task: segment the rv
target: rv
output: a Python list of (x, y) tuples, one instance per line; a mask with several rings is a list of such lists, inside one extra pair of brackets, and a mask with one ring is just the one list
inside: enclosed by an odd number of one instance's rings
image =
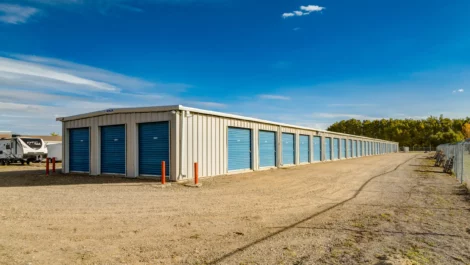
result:
[(15, 137), (8, 139), (0, 139), (0, 164), (3, 165), (13, 163), (19, 163), (23, 164), (38, 161), (38, 157), (43, 157), (41, 156), (47, 155), (47, 149), (45, 144), (43, 140), (39, 138)]

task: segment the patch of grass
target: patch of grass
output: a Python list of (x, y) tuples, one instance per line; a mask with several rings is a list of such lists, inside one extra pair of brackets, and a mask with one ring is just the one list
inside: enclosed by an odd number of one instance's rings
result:
[(391, 214), (387, 213), (381, 213), (379, 217), (383, 220), (388, 221), (386, 222), (390, 222), (392, 221), (392, 217)]
[(365, 226), (362, 222), (358, 221), (356, 221), (352, 223), (352, 226), (358, 228), (364, 228)]
[(425, 264), (429, 264), (430, 261), (428, 257), (427, 258), (427, 254), (424, 250), (420, 249), (416, 246), (412, 246), (411, 248), (406, 251), (406, 253), (404, 253), (405, 256), (412, 261), (417, 265)]

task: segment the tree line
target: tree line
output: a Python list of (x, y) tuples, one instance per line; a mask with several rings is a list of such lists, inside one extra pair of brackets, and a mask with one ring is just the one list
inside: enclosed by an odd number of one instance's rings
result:
[(435, 147), (441, 144), (458, 142), (470, 138), (470, 117), (463, 119), (450, 119), (442, 116), (436, 117), (431, 116), (426, 119), (414, 120), (416, 119), (400, 119), (362, 120), (352, 119), (340, 121), (333, 124), (327, 129), (330, 131), (351, 134), (399, 142), (400, 146), (430, 146)]

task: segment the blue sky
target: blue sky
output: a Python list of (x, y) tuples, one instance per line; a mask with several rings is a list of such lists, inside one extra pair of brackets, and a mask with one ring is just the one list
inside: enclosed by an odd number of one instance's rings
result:
[(193, 0), (0, 0), (0, 130), (10, 130), (20, 133), (48, 133), (61, 130), (54, 118), (109, 108), (179, 104), (324, 129), (333, 122), (344, 119), (417, 118), (442, 114), (453, 118), (470, 116), (470, 1), (378, 0), (305, 0), (299, 1)]

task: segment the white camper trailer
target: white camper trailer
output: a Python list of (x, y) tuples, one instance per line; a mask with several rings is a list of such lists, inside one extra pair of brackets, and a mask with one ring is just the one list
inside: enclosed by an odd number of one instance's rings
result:
[(62, 143), (50, 143), (52, 144), (47, 144), (47, 150), (49, 159), (50, 158), (55, 158), (57, 162), (62, 161)]
[(0, 139), (0, 164), (4, 165), (12, 163), (19, 163), (23, 164), (37, 161), (37, 158), (42, 156), (47, 155), (47, 149), (45, 144), (43, 140), (38, 138), (16, 137), (8, 139)]

